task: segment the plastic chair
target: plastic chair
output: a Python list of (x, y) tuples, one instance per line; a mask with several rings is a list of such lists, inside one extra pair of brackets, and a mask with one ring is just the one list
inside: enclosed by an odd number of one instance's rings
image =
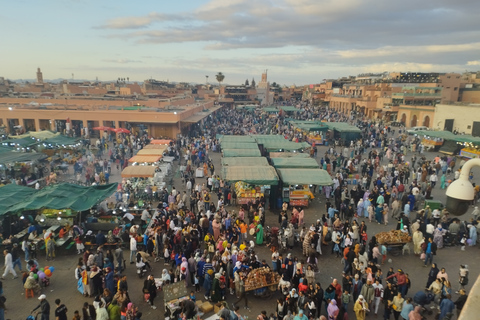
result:
[(25, 298), (28, 299), (31, 295), (31, 298), (34, 298), (35, 297), (34, 292), (34, 290), (32, 289), (25, 289)]

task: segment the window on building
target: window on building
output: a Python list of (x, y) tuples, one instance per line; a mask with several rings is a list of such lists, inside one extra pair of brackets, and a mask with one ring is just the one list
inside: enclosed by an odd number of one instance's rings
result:
[(458, 89), (458, 87), (454, 87), (454, 91), (457, 91)]

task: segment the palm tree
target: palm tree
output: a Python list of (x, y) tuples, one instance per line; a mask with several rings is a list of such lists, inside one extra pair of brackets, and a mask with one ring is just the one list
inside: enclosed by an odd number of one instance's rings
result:
[(221, 86), (221, 82), (223, 82), (223, 81), (225, 77), (225, 76), (222, 72), (218, 72), (216, 75), (216, 79), (219, 83), (219, 87)]

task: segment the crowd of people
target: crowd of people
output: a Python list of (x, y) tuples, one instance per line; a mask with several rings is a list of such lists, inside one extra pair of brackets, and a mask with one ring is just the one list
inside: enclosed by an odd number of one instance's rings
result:
[[(176, 314), (166, 314), (172, 318), (193, 319), (197, 311), (194, 304), (197, 292), (202, 292), (205, 299), (215, 303), (227, 301), (229, 294), (237, 297), (231, 308), (224, 302), (218, 316), (224, 320), (244, 319), (238, 306), (241, 300), (248, 309), (248, 300), (262, 292), (245, 290), (245, 282), (252, 269), (267, 268), (281, 276), (277, 289), (282, 293), (273, 310), (263, 311), (257, 319), (302, 320), (323, 318), (342, 320), (350, 318), (365, 319), (368, 315), (381, 313), (384, 319), (420, 320), (429, 302), (439, 310), (440, 320), (449, 319), (456, 309), (460, 312), (467, 297), (468, 267), (462, 264), (459, 273), (458, 299), (452, 300), (454, 292), (446, 271), (438, 269), (434, 258), (444, 246), (458, 245), (464, 249), (476, 245), (478, 208), (469, 222), (450, 218), (448, 212), (424, 204), (431, 199), (433, 188), (446, 188), (449, 181), (456, 179), (463, 162), (454, 157), (429, 157), (419, 137), (409, 136), (380, 122), (373, 122), (354, 115), (348, 116), (300, 102), (293, 118), (348, 122), (362, 128), (360, 138), (343, 145), (332, 144), (319, 159), (320, 166), (332, 176), (334, 185), (311, 189), (325, 201), (325, 213), (313, 224), (306, 224), (304, 210), (284, 203), (278, 214), (278, 224), (266, 224), (267, 201), (263, 198), (236, 208), (236, 195), (231, 184), (223, 180), (210, 158), (210, 153), (221, 151), (221, 144), (216, 135), (279, 134), (289, 140), (300, 141), (305, 138), (290, 125), (286, 116), (269, 117), (257, 111), (250, 112), (224, 108), (207, 118), (204, 126), (197, 126), (170, 146), (168, 152), (177, 159), (182, 170), (182, 187), (178, 190), (172, 185), (159, 189), (149, 185), (151, 195), (145, 203), (140, 226), (131, 225), (129, 213), (125, 214), (124, 227), (106, 236), (95, 236), (88, 242), (96, 244), (95, 249), (83, 251), (82, 246), (76, 245), (82, 255), (75, 270), (75, 279), (78, 291), (94, 300), (84, 305), (78, 319), (125, 319), (130, 320), (141, 319), (142, 313), (130, 298), (127, 279), (123, 273), (125, 265), (122, 243), (128, 244), (131, 265), (148, 270), (142, 291), (144, 298), (154, 310), (158, 289), (165, 285), (182, 281), (193, 290)], [(78, 181), (84, 176), (87, 183), (106, 183), (113, 166), (120, 171), (134, 152), (149, 143), (147, 134), (133, 134), (108, 142), (108, 135), (94, 143), (100, 151), (87, 153), (74, 165)], [(402, 268), (382, 270), (388, 256), (388, 247), (367, 231), (373, 223), (390, 226), (413, 237), (413, 253), (419, 256), (426, 267), (431, 265), (425, 290), (411, 293), (412, 284), (408, 273)], [(130, 209), (138, 204), (136, 196), (122, 183), (115, 207)], [(319, 260), (336, 258), (343, 262), (342, 272), (335, 275), (333, 270), (320, 270)], [(24, 283), (34, 287), (38, 263), (34, 262)], [(318, 272), (329, 272), (335, 279), (329, 283), (318, 282)], [(153, 273), (152, 268), (161, 260), (165, 264), (161, 272)], [(287, 249), (301, 247), (301, 254), (296, 255)], [(85, 242), (83, 234), (79, 231), (77, 245)], [(114, 249), (106, 249), (105, 243), (119, 243)], [(203, 169), (203, 178), (195, 177), (195, 170)], [(270, 255), (261, 254), (264, 245), (269, 247)], [(46, 299), (44, 295), (40, 307), (43, 315)], [(415, 153), (407, 158), (407, 151)], [(475, 202), (479, 190), (476, 186)]]

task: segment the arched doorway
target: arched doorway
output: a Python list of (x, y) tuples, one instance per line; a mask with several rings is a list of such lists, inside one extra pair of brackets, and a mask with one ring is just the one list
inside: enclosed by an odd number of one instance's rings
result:
[(423, 122), (423, 126), (428, 127), (429, 127), (430, 123), (430, 118), (427, 114), (427, 117), (426, 115)]
[(412, 118), (411, 123), (411, 127), (415, 127), (417, 124), (417, 117), (415, 114)]
[(406, 114), (404, 114), (406, 113), (402, 114), (401, 121), (405, 126), (406, 124)]

